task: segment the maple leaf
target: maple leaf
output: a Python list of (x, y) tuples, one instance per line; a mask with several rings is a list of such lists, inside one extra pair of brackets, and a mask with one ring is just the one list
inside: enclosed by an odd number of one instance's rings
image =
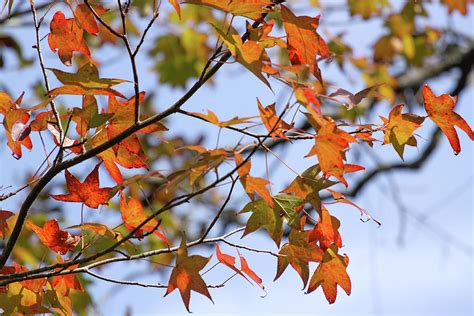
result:
[(99, 114), (97, 101), (95, 97), (91, 95), (83, 96), (82, 104), (82, 108), (74, 107), (72, 113), (72, 121), (76, 123), (76, 131), (80, 136), (84, 137), (91, 128), (95, 128), (100, 126), (104, 124), (113, 114), (103, 113)]
[[(39, 279), (34, 279), (22, 281), (20, 283), (23, 287), (35, 293), (37, 293), (41, 291), (46, 284), (47, 280), (46, 278), (37, 278)], [(15, 269), (15, 273), (27, 272), (30, 270), (29, 269), (13, 261), (13, 265)]]
[(257, 97), (257, 102), (261, 119), (268, 132), (271, 132), (272, 139), (275, 140), (277, 136), (282, 138), (288, 140), (288, 138), (285, 133), (293, 128), (293, 126), (287, 123), (276, 115), (275, 103), (269, 105), (264, 108)]
[(450, 14), (456, 10), (458, 10), (462, 15), (466, 15), (468, 11), (468, 2), (473, 3), (473, 1), (471, 0), (442, 0), (442, 2), (446, 5), (448, 9), (448, 13), (450, 13)]
[(78, 69), (76, 73), (71, 73), (60, 71), (62, 70), (47, 68), (52, 71), (60, 82), (64, 84), (64, 86), (56, 88), (48, 92), (49, 95), (113, 95), (125, 98), (121, 93), (111, 88), (112, 86), (128, 81), (126, 80), (118, 79), (100, 78), (97, 67), (91, 62), (87, 62)]
[[(115, 96), (110, 96), (108, 103), (107, 113), (111, 115), (107, 129), (108, 138), (111, 139), (115, 137), (130, 127), (135, 124), (135, 96), (123, 102), (118, 101)], [(137, 135), (135, 133), (122, 141), (123, 145), (132, 153), (141, 156), (146, 160), (146, 157), (143, 151)], [(164, 131), (168, 130), (164, 125), (159, 122), (153, 124), (138, 131), (137, 133), (150, 133), (158, 131)], [(143, 101), (145, 96), (145, 92), (141, 92), (139, 96), (139, 104)], [(143, 115), (141, 119), (147, 119)]]
[(250, 282), (247, 278), (242, 272), (242, 271), (235, 266), (236, 258), (230, 255), (222, 253), (218, 244), (216, 242), (216, 257), (220, 263), (221, 263), (228, 267), (238, 274), (245, 278), (246, 280)]
[[(95, 17), (91, 10), (87, 6), (86, 4), (79, 4), (76, 8), (75, 12), (75, 16), (80, 27), (88, 33), (92, 35), (97, 35), (99, 32), (99, 27), (95, 19)], [(104, 6), (94, 4), (92, 6), (95, 12), (100, 16), (106, 13), (109, 10), (103, 7)]]
[(474, 140), (474, 132), (465, 120), (460, 115), (453, 111), (455, 105), (457, 101), (457, 97), (453, 97), (447, 94), (443, 94), (436, 96), (428, 85), (425, 85), (422, 91), (424, 99), (424, 105), (429, 117), (442, 131), (447, 137), (452, 148), (453, 148), (455, 155), (459, 154), (461, 147), (457, 133), (454, 127), (457, 126), (469, 136), (471, 140)]
[[(245, 189), (250, 198), (253, 200), (255, 199), (254, 193), (256, 193), (261, 197), (268, 203), (270, 207), (274, 207), (274, 203), (270, 193), (266, 188), (269, 183), (269, 181), (265, 179), (257, 177), (253, 177), (249, 175), (251, 167), (251, 161), (249, 160), (243, 164), (237, 171), (240, 178), (240, 182)], [(239, 153), (235, 152), (235, 161), (237, 166), (241, 165), (244, 161), (242, 157)]]
[(176, 264), (172, 271), (166, 293), (164, 296), (166, 296), (178, 288), (184, 303), (188, 312), (190, 312), (189, 307), (191, 292), (191, 290), (195, 291), (207, 297), (212, 301), (212, 299), (206, 284), (199, 273), (207, 264), (210, 261), (211, 257), (208, 258), (197, 255), (188, 256), (188, 253), (185, 238), (183, 237), (176, 259)]
[[(131, 197), (127, 203), (125, 194), (120, 190), (120, 209), (125, 226), (131, 231), (133, 230), (149, 217), (143, 211), (143, 207), (139, 201), (132, 197)], [(165, 236), (164, 233), (160, 232), (160, 228), (159, 223), (156, 219), (152, 219), (139, 229), (135, 234), (138, 238), (143, 238), (143, 232), (153, 233), (156, 235), (169, 246), (169, 242)]]
[(261, 278), (250, 268), (245, 258), (239, 253), (239, 257), (241, 266), (241, 271), (245, 274), (251, 279), (260, 287), (263, 289), (264, 289), (263, 283)]
[(239, 213), (240, 214), (251, 212), (252, 214), (249, 218), (246, 224), (244, 232), (242, 236), (243, 237), (255, 231), (260, 228), (264, 228), (275, 242), (278, 247), (280, 243), (283, 233), (283, 219), (278, 208), (274, 208), (269, 205), (266, 201), (262, 200), (257, 200), (248, 203)]
[(168, 0), (168, 1), (174, 8), (180, 18), (181, 18), (181, 11), (180, 4), (178, 0)]
[(28, 123), (30, 117), (29, 110), (20, 108), (23, 96), (23, 93), (16, 101), (12, 101), (9, 96), (3, 93), (3, 96), (0, 109), (0, 113), (4, 115), (3, 125), (5, 129), (7, 138), (7, 144), (12, 151), (15, 158), (19, 160), (22, 156), (22, 145), (28, 149), (31, 150), (33, 146), (29, 135), (31, 131), (31, 127)]
[(66, 19), (64, 13), (58, 10), (54, 15), (50, 25), (50, 33), (48, 36), (48, 41), (50, 48), (54, 54), (57, 50), (60, 59), (67, 67), (72, 65), (71, 61), (75, 50), (87, 56), (90, 56), (90, 51), (83, 37), (83, 30), (76, 22), (75, 18)]
[(310, 240), (310, 231), (299, 231), (296, 229), (292, 229), (290, 233), (288, 242), (282, 246), (279, 252), (280, 256), (278, 258), (276, 275), (274, 281), (280, 277), (289, 265), (291, 265), (295, 271), (299, 274), (303, 282), (303, 288), (305, 287), (309, 278), (309, 262), (320, 262), (322, 259), (323, 252), (315, 243)]
[(287, 221), (289, 226), (295, 229), (300, 229), (300, 217), (299, 213), (305, 204), (304, 200), (297, 196), (290, 195), (286, 194), (278, 194), (273, 197), (274, 205), (276, 209), (283, 218)]
[(414, 114), (406, 113), (402, 114), (403, 104), (401, 104), (394, 107), (390, 112), (389, 119), (387, 119), (381, 116), (380, 117), (384, 122), (384, 135), (385, 133), (384, 142), (386, 144), (391, 143), (403, 161), (403, 154), (405, 145), (416, 144), (416, 140), (413, 135), (415, 130), (419, 128), (423, 122), (424, 118)]
[[(120, 170), (117, 165), (118, 164), (128, 169), (133, 168), (147, 168), (146, 160), (147, 158), (142, 150), (135, 153), (130, 152), (122, 143), (115, 146), (104, 151), (97, 155), (104, 163), (106, 169), (110, 175), (116, 182), (118, 184), (122, 182), (123, 178)], [(92, 147), (94, 148), (108, 141), (107, 129), (101, 129), (94, 137), (92, 140)]]
[(186, 0), (186, 3), (192, 4), (209, 6), (213, 8), (239, 16), (243, 16), (255, 20), (259, 19), (263, 13), (270, 12), (273, 5), (273, 2), (269, 0), (233, 0), (229, 1), (215, 0)]
[[(53, 288), (57, 288), (61, 283), (63, 283), (66, 289), (66, 291), (65, 296), (69, 295), (69, 290), (71, 289), (76, 290), (82, 292), (84, 291), (84, 289), (78, 278), (76, 274), (66, 274), (64, 275), (59, 275), (53, 276), (52, 280), (52, 284)], [(61, 264), (65, 263), (59, 255), (57, 258), (57, 263)], [(68, 267), (69, 270), (73, 270), (79, 266), (80, 265), (73, 265)]]
[(309, 68), (311, 73), (321, 82), (322, 82), (321, 72), (317, 63), (317, 57), (318, 55), (324, 58), (328, 58), (331, 54), (327, 45), (320, 35), (316, 31), (319, 24), (319, 16), (315, 18), (307, 16), (297, 16), (285, 6), (281, 4), (281, 15), (287, 36), (287, 44), (289, 57), (292, 65), (307, 65)]
[(333, 245), (326, 249), (321, 262), (315, 271), (310, 281), (307, 292), (308, 294), (321, 286), (325, 296), (329, 303), (331, 304), (335, 302), (337, 294), (337, 285), (339, 285), (349, 296), (351, 292), (351, 281), (347, 273), (346, 268), (347, 268), (349, 259), (346, 254), (344, 257), (338, 254), (338, 250), (336, 245)]
[(317, 211), (321, 209), (321, 203), (319, 193), (322, 190), (332, 186), (337, 183), (326, 179), (320, 175), (321, 171), (319, 164), (315, 164), (317, 165), (312, 166), (303, 172), (300, 176), (296, 177), (288, 187), (282, 192), (287, 193), (293, 194), (298, 197), (299, 197), (307, 202), (311, 202)]
[(80, 236), (72, 236), (69, 232), (59, 229), (59, 226), (57, 220), (53, 219), (48, 221), (44, 224), (42, 228), (38, 226), (31, 222), (28, 222), (28, 227), (36, 233), (43, 244), (48, 247), (55, 252), (59, 252), (63, 255), (76, 246), (79, 242), (81, 238)]
[(5, 237), (9, 231), (9, 227), (7, 221), (10, 217), (14, 216), (15, 214), (9, 211), (1, 210), (0, 211), (0, 238), (5, 239)]
[(65, 172), (66, 182), (69, 193), (64, 195), (49, 195), (53, 198), (60, 201), (71, 202), (80, 202), (92, 208), (98, 208), (99, 205), (107, 205), (110, 198), (109, 194), (112, 188), (99, 188), (99, 176), (98, 169), (101, 164), (97, 164), (90, 174), (88, 175), (83, 183), (78, 180), (66, 169)]
[(267, 86), (271, 89), (270, 83), (268, 81), (262, 73), (264, 66), (264, 60), (268, 62), (269, 58), (264, 49), (259, 43), (249, 40), (243, 43), (239, 34), (234, 30), (227, 33), (213, 25), (214, 28), (237, 62), (241, 64), (249, 70)]
[(200, 118), (221, 128), (229, 127), (229, 126), (241, 124), (251, 123), (250, 119), (254, 118), (252, 117), (242, 117), (244, 118), (235, 117), (229, 120), (224, 121), (220, 121), (219, 119), (213, 111), (209, 110), (206, 111), (209, 113), (205, 114), (196, 112), (190, 112), (189, 114)]
[(338, 230), (340, 226), (340, 221), (335, 217), (330, 215), (329, 211), (323, 206), (319, 212), (319, 219), (317, 223), (314, 228), (310, 232), (309, 237), (310, 241), (319, 241), (320, 248), (324, 251), (328, 248), (334, 243), (338, 248), (342, 248), (342, 240), (340, 234)]
[(345, 152), (349, 147), (351, 143), (356, 142), (355, 138), (346, 132), (336, 127), (336, 123), (332, 118), (326, 117), (326, 119), (318, 119), (319, 129), (317, 126), (316, 144), (307, 156), (310, 156), (316, 154), (318, 158), (320, 167), (325, 177), (334, 176), (347, 187), (348, 185), (344, 177), (345, 169), (345, 165), (343, 161), (345, 160)]

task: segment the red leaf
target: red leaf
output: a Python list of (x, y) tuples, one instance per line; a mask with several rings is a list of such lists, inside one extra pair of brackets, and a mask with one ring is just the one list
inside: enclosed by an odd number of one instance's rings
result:
[(65, 171), (66, 183), (70, 194), (60, 195), (49, 195), (53, 198), (60, 201), (73, 202), (80, 202), (92, 208), (98, 208), (99, 205), (108, 205), (109, 194), (112, 188), (99, 188), (99, 184), (98, 169), (100, 165), (99, 163), (86, 178), (84, 182), (82, 183), (78, 180), (67, 170)]
[[(97, 35), (99, 32), (99, 27), (97, 23), (93, 14), (86, 4), (80, 4), (76, 7), (75, 14), (79, 26), (87, 32), (92, 35)], [(106, 13), (108, 10), (100, 5), (92, 5), (95, 12), (100, 16)]]
[[(134, 198), (130, 198), (128, 202), (126, 201), (126, 197), (124, 193), (120, 190), (120, 209), (122, 216), (122, 218), (127, 228), (132, 231), (149, 217), (143, 212), (143, 208), (140, 202)], [(134, 234), (139, 238), (143, 237), (143, 231), (151, 233), (152, 232), (156, 235), (169, 246), (169, 242), (165, 236), (164, 233), (160, 232), (160, 228), (156, 219), (151, 219), (139, 230)]]
[(50, 47), (53, 52), (57, 51), (60, 59), (65, 65), (70, 66), (74, 51), (78, 51), (87, 56), (90, 56), (90, 51), (83, 37), (83, 30), (76, 22), (75, 18), (66, 19), (64, 15), (60, 10), (54, 15), (50, 25), (50, 33), (48, 36), (48, 42)]
[(188, 254), (185, 239), (183, 236), (176, 260), (176, 264), (172, 271), (169, 281), (168, 287), (165, 296), (177, 289), (179, 289), (182, 299), (189, 313), (189, 306), (191, 294), (191, 290), (195, 291), (207, 297), (212, 301), (212, 299), (206, 284), (199, 273), (207, 264), (211, 258), (211, 257), (206, 258), (198, 255), (188, 256)]
[(6, 220), (15, 214), (9, 211), (1, 210), (0, 211), (0, 238), (4, 239), (6, 235), (9, 231), (9, 228)]
[(429, 117), (442, 131), (446, 135), (453, 150), (456, 155), (461, 151), (461, 147), (457, 133), (454, 127), (456, 126), (463, 130), (470, 138), (472, 140), (474, 140), (474, 132), (465, 120), (453, 110), (457, 101), (457, 97), (453, 97), (447, 94), (436, 96), (427, 84), (423, 88), (424, 104)]
[(31, 222), (28, 222), (28, 227), (36, 233), (43, 244), (48, 247), (55, 252), (59, 252), (63, 255), (73, 248), (78, 244), (80, 240), (80, 236), (72, 236), (69, 232), (59, 229), (58, 222), (54, 219), (53, 219), (46, 222), (42, 228), (36, 225)]

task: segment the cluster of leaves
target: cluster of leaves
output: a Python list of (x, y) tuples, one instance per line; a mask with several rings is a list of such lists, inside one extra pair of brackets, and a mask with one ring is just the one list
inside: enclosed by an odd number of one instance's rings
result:
[[(347, 151), (362, 142), (372, 147), (376, 142), (391, 144), (400, 158), (404, 158), (405, 146), (417, 146), (416, 132), (428, 117), (443, 131), (456, 155), (462, 150), (455, 127), (460, 128), (474, 141), (474, 133), (466, 121), (453, 110), (458, 99), (447, 94), (436, 95), (427, 84), (422, 90), (426, 115), (422, 116), (404, 111), (404, 104), (395, 105), (387, 116), (372, 124), (349, 123), (348, 114), (334, 114), (325, 101), (336, 103), (343, 113), (348, 113), (368, 99), (386, 99), (394, 104), (395, 92), (388, 66), (399, 55), (409, 64), (420, 66), (431, 53), (440, 32), (428, 27), (420, 34), (414, 34), (416, 16), (423, 6), (411, 1), (397, 14), (392, 14), (386, 21), (390, 33), (381, 37), (375, 45), (373, 59), (348, 57), (363, 73), (368, 88), (354, 94), (342, 88), (328, 93), (319, 63), (333, 58), (343, 67), (349, 48), (336, 35), (329, 43), (318, 33), (319, 17), (299, 15), (282, 1), (259, 0), (247, 1), (186, 0), (186, 6), (175, 0), (169, 0), (170, 8), (153, 7), (152, 19), (140, 36), (136, 48), (132, 48), (128, 35), (129, 29), (135, 29), (127, 15), (134, 7), (127, 1), (113, 13), (99, 3), (66, 0), (67, 10), (55, 10), (56, 2), (51, 3), (48, 12), (53, 12), (47, 41), (51, 50), (65, 66), (77, 65), (76, 73), (43, 66), (39, 35), (42, 17), (38, 23), (34, 1), (30, 1), (38, 40), (37, 51), (46, 80), (46, 94), (36, 106), (22, 107), (23, 94), (15, 100), (6, 92), (0, 92), (0, 110), (8, 146), (16, 159), (22, 159), (24, 148), (33, 149), (32, 135), (47, 133), (53, 144), (45, 159), (46, 167), (40, 166), (27, 183), (32, 188), (18, 212), (0, 210), (0, 238), (9, 238), (2, 255), (0, 274), (0, 307), (7, 313), (49, 313), (72, 314), (75, 296), (87, 290), (78, 274), (97, 276), (91, 269), (108, 263), (157, 256), (167, 264), (177, 253), (167, 286), (165, 296), (178, 289), (189, 312), (191, 290), (212, 298), (201, 272), (212, 258), (188, 254), (188, 247), (212, 243), (215, 247), (217, 261), (248, 281), (263, 287), (263, 281), (251, 268), (239, 250), (249, 248), (226, 240), (232, 234), (243, 231), (243, 237), (263, 228), (278, 247), (275, 281), (282, 275), (289, 265), (298, 273), (308, 293), (321, 287), (329, 303), (335, 302), (338, 284), (349, 296), (352, 283), (347, 272), (349, 257), (341, 252), (343, 244), (339, 229), (341, 224), (320, 199), (321, 191), (329, 192), (336, 202), (353, 206), (365, 217), (378, 223), (367, 212), (330, 187), (340, 183), (348, 187), (347, 174), (362, 171), (364, 167), (348, 162)], [(297, 100), (278, 113), (276, 103), (265, 106), (257, 99), (256, 116), (221, 120), (210, 109), (207, 114), (183, 111), (181, 107), (231, 57), (272, 90), (271, 79), (278, 80), (286, 85)], [(214, 51), (208, 44), (208, 34), (188, 26), (182, 28), (182, 36), (168, 34), (158, 40), (150, 55), (159, 55), (156, 66), (162, 83), (184, 87), (190, 78), (198, 78), (195, 84), (179, 102), (158, 114), (144, 114), (147, 101), (139, 86), (136, 56), (148, 32), (159, 15), (160, 10), (176, 10), (176, 24), (208, 20), (211, 24), (209, 31), (219, 42)], [(281, 193), (274, 195), (269, 189), (270, 180), (251, 174), (251, 158), (259, 148), (272, 152), (264, 143), (270, 139), (288, 144), (305, 139), (314, 141), (307, 157), (315, 156), (314, 165), (298, 175)], [(176, 112), (254, 138), (256, 143), (228, 148), (210, 149), (166, 136), (165, 119)], [(189, 243), (170, 218), (169, 211), (222, 184), (226, 180), (232, 180), (229, 195), (213, 220), (209, 222), (197, 240)], [(53, 200), (81, 204), (81, 222), (62, 230), (56, 218), (26, 219), (29, 209), (45, 186), (64, 169), (67, 194), (48, 194)], [(127, 97), (114, 86), (129, 83), (123, 79), (102, 78), (99, 73), (100, 65), (93, 57), (93, 45), (98, 42), (116, 42), (122, 40), (132, 63), (134, 95)], [(246, 226), (216, 238), (206, 238), (220, 218), (238, 180), (250, 200), (237, 214), (247, 219)], [(154, 171), (125, 178), (124, 169), (150, 169), (146, 140), (146, 135), (156, 135), (161, 139), (160, 150), (172, 160), (182, 159), (183, 164), (167, 174)], [(50, 249), (45, 267), (29, 270), (20, 264), (24, 259), (19, 255), (17, 241), (36, 239)], [(104, 223), (88, 222), (83, 218), (83, 207), (95, 209), (110, 204), (110, 208), (118, 206), (123, 224), (111, 228)], [(381, 13), (387, 1), (347, 1), (351, 14), (367, 18)], [(94, 157), (100, 161), (82, 182), (68, 169)], [(214, 12), (245, 18), (245, 29), (240, 31), (225, 19), (223, 24)], [(80, 96), (83, 106), (58, 108), (57, 101), (66, 96)], [(290, 121), (284, 116), (296, 107), (295, 116), (303, 118), (312, 128), (307, 130), (295, 127), (295, 117)], [(237, 249), (241, 267), (236, 267), (236, 258), (221, 251), (217, 242), (227, 243)], [(467, 1), (445, 1), (450, 11), (467, 12)], [(115, 183), (113, 187), (100, 187), (99, 172), (103, 168)], [(150, 190), (154, 203), (149, 201), (141, 181), (156, 181)], [(52, 72), (62, 85), (50, 89), (46, 72)], [(265, 134), (249, 132), (256, 125), (265, 127)], [(121, 30), (112, 26), (114, 18), (120, 22)], [(310, 274), (310, 263), (317, 263), (315, 270)], [(99, 96), (106, 101), (106, 106), (100, 107)], [(145, 1), (136, 8), (146, 11)], [(11, 10), (13, 0), (4, 3)], [(121, 282), (100, 276), (104, 281)], [(180, 237), (180, 247), (172, 246)]]

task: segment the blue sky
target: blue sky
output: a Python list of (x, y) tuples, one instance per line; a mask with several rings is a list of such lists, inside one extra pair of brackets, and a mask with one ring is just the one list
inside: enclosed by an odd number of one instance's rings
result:
[[(320, 290), (305, 296), (299, 277), (290, 267), (277, 282), (272, 282), (276, 269), (276, 259), (265, 255), (243, 252), (252, 268), (264, 279), (267, 295), (261, 299), (262, 291), (257, 287), (252, 287), (242, 279), (234, 278), (223, 289), (211, 290), (215, 304), (193, 292), (190, 309), (197, 315), (216, 314), (263, 314), (372, 315), (470, 315), (474, 312), (473, 281), (473, 203), (474, 189), (473, 146), (464, 133), (460, 133), (463, 152), (455, 158), (446, 138), (423, 169), (418, 172), (406, 172), (380, 176), (356, 199), (357, 203), (371, 212), (383, 225), (379, 228), (373, 223), (361, 223), (357, 210), (348, 207), (330, 206), (330, 211), (342, 221), (341, 233), (344, 243), (343, 251), (350, 256), (349, 272), (353, 287), (351, 297), (339, 291), (336, 303), (329, 306)], [(277, 98), (252, 75), (246, 72), (237, 64), (226, 65), (217, 76), (215, 87), (204, 87), (186, 104), (185, 109), (191, 111), (213, 110), (221, 119), (255, 114), (257, 109), (255, 100), (256, 96), (265, 104), (273, 103)], [(163, 299), (164, 290), (119, 287), (108, 284), (100, 283), (92, 290), (102, 314), (122, 314), (128, 305), (134, 314), (157, 314), (186, 313), (177, 291)], [(18, 168), (33, 168), (42, 157), (39, 150), (27, 153), (20, 162), (14, 160), (7, 149), (0, 152), (1, 185), (18, 183)], [(356, 19), (350, 28), (341, 24), (337, 30), (345, 29), (361, 55), (368, 50), (381, 29), (381, 21), (367, 26)], [(162, 109), (173, 102), (182, 92), (159, 86), (147, 70), (151, 66), (145, 55), (140, 60), (143, 90), (157, 93), (157, 110)], [(448, 25), (472, 34), (473, 24), (472, 14), (466, 18), (455, 14), (449, 19), (445, 18), (445, 9), (437, 5), (429, 5), (430, 18), (440, 27)], [(301, 159), (311, 145), (307, 143), (295, 146), (292, 150), (277, 150), (278, 154), (293, 168), (300, 171), (315, 163), (314, 158)], [(176, 115), (176, 121), (170, 124), (186, 135), (194, 135), (199, 132), (210, 134), (209, 143), (214, 144), (218, 130)], [(28, 88), (31, 73), (6, 71), (0, 81), (17, 94)], [(460, 97), (456, 111), (474, 126), (474, 93), (471, 85)], [(271, 179), (275, 192), (295, 176), (281, 164), (273, 163)], [(130, 78), (128, 62), (125, 58), (104, 69), (101, 75), (105, 77)], [(363, 87), (346, 80), (331, 65), (323, 67), (323, 73), (348, 90), (355, 91)], [(277, 251), (275, 245), (259, 234), (253, 234), (241, 240), (236, 236), (235, 241)], [(449, 92), (457, 75), (453, 73), (429, 83), (437, 94)], [(22, 35), (22, 43), (28, 55), (33, 55), (33, 37), (23, 29), (5, 29)], [(222, 266), (209, 273), (208, 283), (216, 284), (232, 274)], [(383, 159), (396, 161), (398, 157), (391, 147), (378, 145), (375, 152)], [(104, 275), (125, 277), (130, 272), (125, 264), (101, 271)], [(424, 147), (423, 136), (429, 136), (434, 125), (427, 121), (420, 132), (419, 147)], [(60, 67), (55, 56), (45, 47), (46, 64), (51, 67)], [(149, 283), (166, 281), (157, 274), (143, 277), (138, 280)], [(222, 143), (232, 144), (238, 137), (224, 131), (221, 137)], [(2, 208), (15, 211), (17, 199), (1, 204)], [(238, 208), (248, 201), (237, 197), (231, 203)], [(253, 161), (255, 173), (263, 166), (263, 159)], [(390, 107), (381, 105), (379, 113), (387, 116)], [(407, 159), (416, 156), (416, 149), (408, 148)], [(105, 61), (111, 56), (106, 51), (97, 58)], [(400, 205), (406, 210), (406, 220), (402, 220)], [(321, 30), (337, 31), (328, 24)], [(131, 94), (131, 86), (121, 91)], [(140, 270), (140, 264), (133, 264), (133, 269)], [(228, 254), (234, 250), (224, 246)], [(394, 188), (399, 193), (392, 197)], [(307, 14), (318, 14), (316, 10)]]

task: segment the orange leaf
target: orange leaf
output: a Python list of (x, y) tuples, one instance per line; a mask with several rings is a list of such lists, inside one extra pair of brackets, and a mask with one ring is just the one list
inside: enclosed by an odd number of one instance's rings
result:
[(280, 137), (284, 139), (289, 140), (285, 133), (294, 127), (284, 121), (276, 115), (275, 103), (269, 105), (264, 108), (260, 102), (258, 98), (257, 99), (258, 106), (261, 119), (268, 132), (271, 132), (272, 139), (275, 140), (276, 136)]
[(217, 260), (228, 267), (238, 274), (240, 275), (250, 282), (241, 271), (235, 266), (236, 258), (230, 255), (222, 253), (218, 244), (216, 242), (216, 256)]
[(180, 18), (181, 18), (181, 10), (180, 5), (178, 0), (168, 0), (168, 1), (174, 8)]
[(185, 239), (183, 236), (176, 260), (176, 264), (172, 271), (169, 281), (168, 287), (165, 296), (177, 289), (179, 289), (180, 294), (188, 312), (190, 311), (189, 306), (191, 294), (191, 290), (195, 291), (207, 297), (212, 301), (212, 299), (206, 284), (199, 273), (207, 264), (210, 261), (211, 257), (206, 258), (198, 255), (188, 256), (187, 248)]
[(50, 33), (48, 36), (48, 42), (50, 47), (53, 52), (57, 51), (60, 59), (65, 65), (70, 66), (74, 51), (78, 51), (87, 56), (90, 56), (90, 51), (83, 37), (83, 30), (76, 22), (75, 18), (66, 19), (64, 14), (60, 11), (57, 11), (54, 15), (50, 25)]
[[(36, 293), (40, 292), (46, 284), (47, 280), (46, 278), (37, 278), (39, 279), (34, 279), (22, 281), (20, 282), (23, 287), (27, 289)], [(27, 272), (30, 270), (25, 267), (13, 261), (13, 265), (15, 269), (15, 273), (18, 273)]]
[(56, 88), (48, 92), (49, 95), (113, 95), (125, 98), (121, 93), (111, 88), (112, 86), (128, 81), (120, 79), (100, 78), (98, 69), (93, 63), (89, 62), (79, 68), (76, 73), (70, 73), (55, 69), (48, 69), (52, 71), (60, 82), (64, 84), (64, 86)]
[[(251, 164), (250, 160), (249, 160), (238, 169), (238, 173), (240, 178), (240, 182), (245, 189), (250, 198), (253, 200), (255, 199), (255, 192), (267, 202), (269, 206), (273, 207), (274, 203), (270, 193), (265, 187), (271, 182), (265, 179), (257, 177), (253, 177), (249, 175)], [(236, 165), (240, 165), (244, 161), (242, 157), (239, 153), (235, 152), (235, 159)]]
[(112, 188), (99, 188), (99, 176), (98, 169), (100, 165), (99, 163), (86, 178), (84, 182), (82, 183), (78, 180), (67, 170), (65, 172), (66, 182), (69, 194), (61, 195), (49, 195), (53, 198), (60, 201), (71, 202), (80, 202), (92, 208), (98, 208), (99, 205), (108, 205), (109, 194)]
[(16, 214), (9, 211), (1, 210), (0, 210), (0, 238), (4, 239), (6, 235), (9, 231), (9, 227), (7, 221), (7, 219)]
[(283, 5), (281, 5), (281, 15), (287, 36), (287, 44), (289, 56), (292, 65), (305, 65), (309, 67), (311, 73), (321, 82), (322, 82), (321, 72), (317, 63), (317, 57), (318, 55), (324, 58), (331, 56), (328, 46), (322, 38), (316, 31), (319, 25), (319, 16), (315, 18), (307, 16), (295, 16), (293, 12)]
[[(120, 209), (125, 226), (131, 231), (137, 227), (149, 217), (143, 211), (143, 207), (139, 201), (132, 197), (131, 197), (127, 203), (125, 194), (120, 190)], [(143, 231), (150, 233), (154, 233), (156, 235), (169, 246), (169, 242), (165, 236), (164, 233), (160, 232), (160, 227), (156, 219), (151, 219), (134, 234), (139, 238), (143, 238)]]
[(19, 160), (22, 156), (22, 145), (28, 149), (31, 150), (33, 146), (29, 135), (31, 131), (31, 127), (28, 123), (30, 116), (28, 110), (20, 108), (23, 94), (18, 99), (15, 102), (8, 98), (1, 108), (1, 112), (4, 116), (3, 125), (5, 129), (7, 138), (7, 144), (12, 151), (15, 158)]
[(209, 6), (235, 15), (247, 17), (254, 20), (259, 19), (263, 13), (268, 12), (272, 5), (272, 1), (268, 0), (234, 0), (230, 1), (214, 0), (186, 0), (186, 3)]
[(325, 207), (321, 207), (321, 211), (318, 211), (320, 217), (317, 223), (313, 229), (310, 233), (309, 237), (310, 241), (319, 241), (320, 248), (325, 251), (328, 248), (334, 243), (338, 248), (342, 248), (342, 240), (340, 234), (338, 230), (340, 226), (339, 220), (335, 217), (330, 215), (328, 211)]
[(403, 154), (405, 145), (410, 144), (416, 144), (416, 140), (413, 135), (415, 130), (420, 127), (424, 120), (424, 118), (414, 114), (406, 113), (402, 114), (403, 104), (401, 104), (394, 107), (389, 114), (389, 119), (382, 117), (381, 118), (384, 122), (385, 127), (384, 132), (385, 136), (384, 141), (385, 144), (391, 143), (403, 161)]
[(343, 161), (345, 158), (345, 152), (349, 147), (350, 143), (356, 142), (355, 138), (346, 132), (336, 127), (335, 121), (329, 118), (327, 120), (323, 119), (319, 120), (322, 124), (318, 130), (316, 138), (316, 143), (309, 155), (316, 153), (318, 158), (320, 167), (325, 177), (333, 176), (347, 186), (348, 185), (343, 175), (345, 172), (345, 165)]
[(310, 231), (300, 231), (292, 229), (290, 233), (288, 242), (282, 246), (279, 252), (279, 254), (283, 256), (278, 257), (277, 268), (277, 272), (274, 280), (277, 280), (283, 273), (289, 265), (299, 274), (303, 282), (303, 287), (305, 287), (309, 278), (309, 262), (320, 262), (322, 259), (323, 252), (310, 238)]
[[(84, 290), (83, 286), (82, 285), (77, 277), (77, 275), (72, 273), (70, 274), (53, 276), (52, 280), (52, 284), (53, 288), (56, 288), (60, 283), (64, 283), (66, 290), (66, 297), (69, 293), (70, 288), (71, 289), (83, 292)], [(68, 266), (68, 270), (72, 270), (78, 267), (78, 265), (73, 265), (69, 267)], [(57, 261), (57, 263), (63, 263), (63, 261), (60, 256), (58, 256)], [(60, 270), (59, 268), (57, 271)]]
[(250, 278), (259, 286), (263, 289), (264, 289), (263, 283), (261, 278), (249, 267), (247, 262), (245, 258), (239, 253), (239, 257), (241, 266), (241, 271), (247, 275)]
[(36, 233), (43, 244), (48, 247), (55, 252), (59, 252), (63, 255), (76, 246), (79, 242), (81, 238), (80, 236), (72, 236), (69, 232), (59, 229), (58, 222), (54, 219), (48, 221), (44, 224), (42, 228), (36, 225), (31, 222), (28, 222), (28, 227)]
[(349, 296), (351, 292), (351, 281), (346, 269), (348, 265), (348, 259), (347, 255), (341, 257), (337, 252), (337, 247), (333, 245), (324, 252), (322, 261), (317, 268), (310, 281), (307, 292), (309, 293), (315, 290), (321, 285), (326, 298), (330, 304), (335, 302), (337, 295), (337, 285), (339, 285)]
[(474, 132), (465, 120), (453, 110), (458, 97), (453, 97), (447, 94), (436, 96), (428, 85), (423, 86), (424, 105), (429, 117), (442, 131), (447, 137), (452, 148), (453, 148), (455, 155), (459, 154), (461, 147), (457, 133), (454, 127), (457, 126), (469, 136), (471, 140), (474, 140)]
[[(86, 4), (80, 4), (76, 7), (75, 14), (78, 23), (83, 30), (92, 35), (97, 35), (99, 32), (99, 27), (97, 23), (93, 14)], [(100, 16), (106, 13), (108, 10), (100, 5), (92, 5), (96, 13)]]

